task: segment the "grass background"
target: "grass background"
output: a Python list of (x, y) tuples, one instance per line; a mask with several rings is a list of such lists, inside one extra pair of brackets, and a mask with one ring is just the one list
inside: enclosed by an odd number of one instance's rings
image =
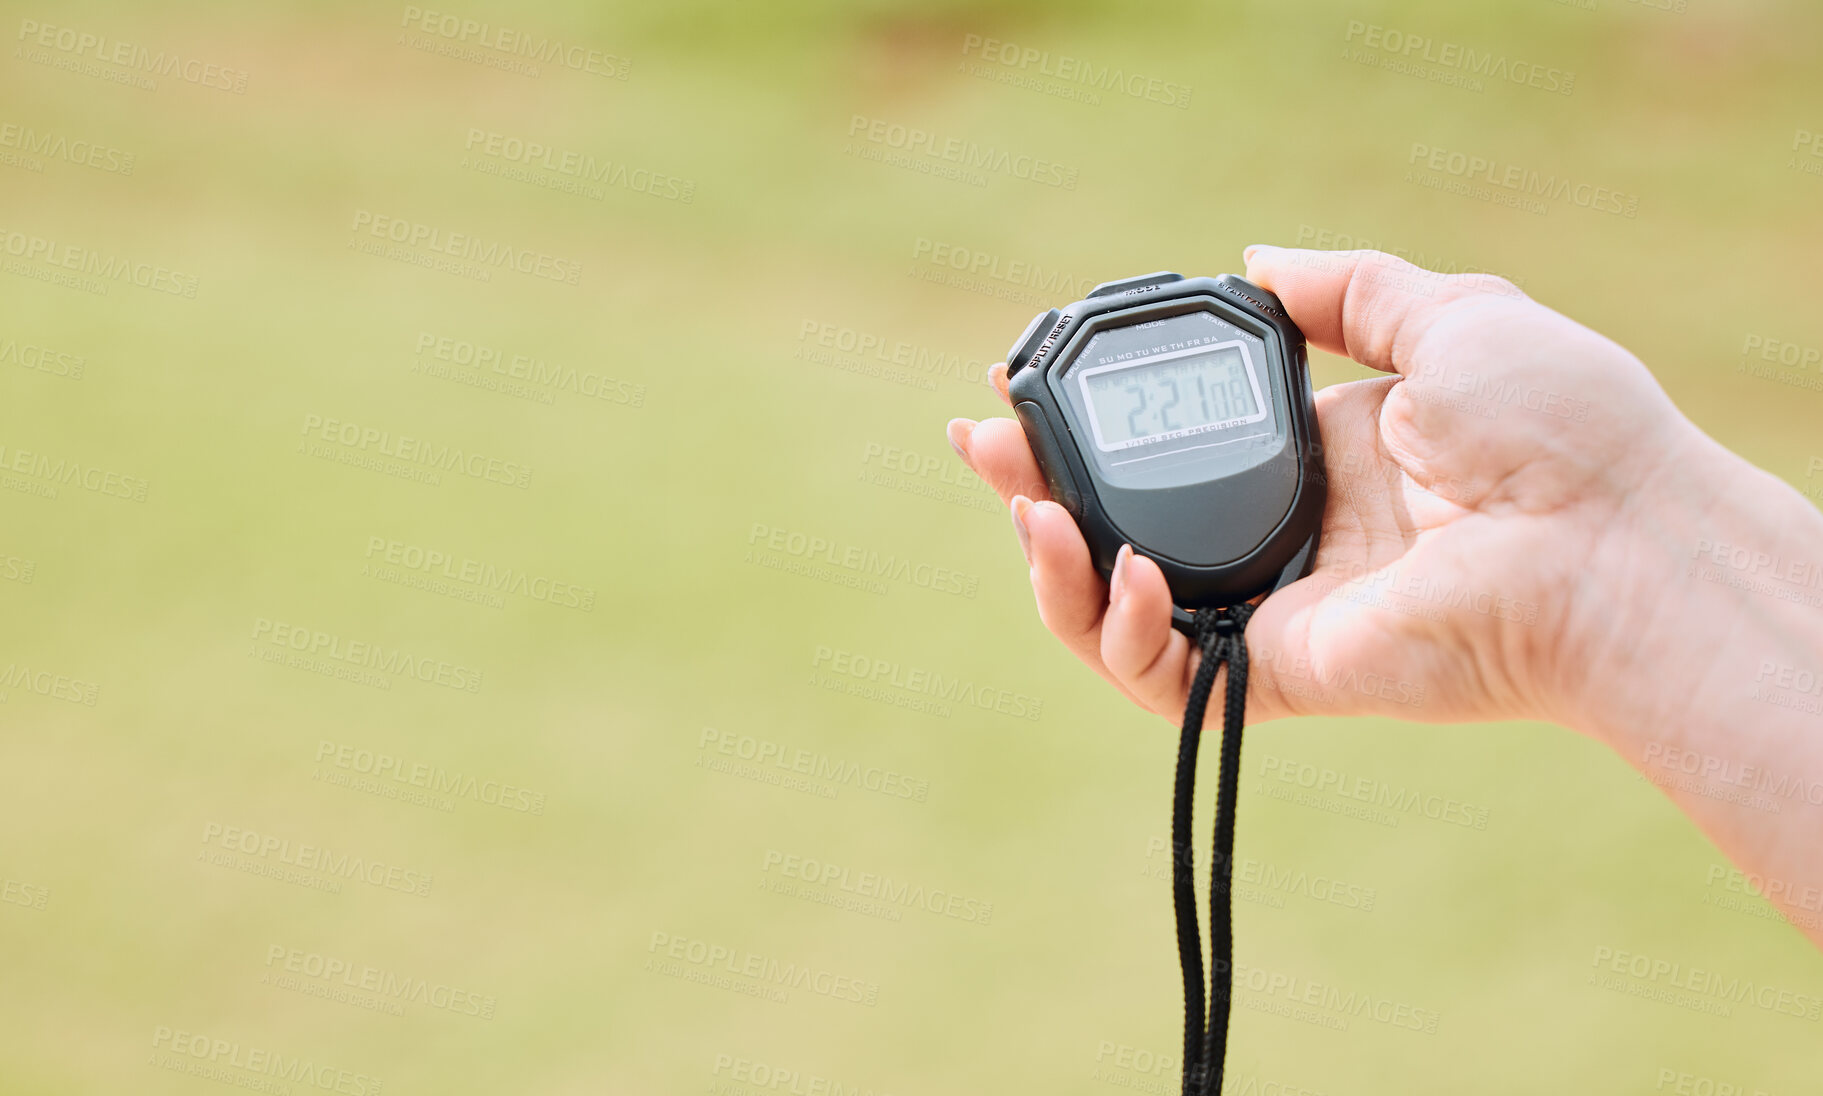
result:
[[(807, 323), (902, 341), (979, 369), (1019, 332), (1036, 306), (920, 279), (919, 239), (1099, 278), (1152, 270), (1235, 271), (1243, 245), (1345, 235), (1463, 269), (1492, 269), (1641, 354), (1689, 415), (1737, 451), (1814, 493), (1822, 392), (1739, 372), (1748, 336), (1823, 346), (1814, 303), (1823, 182), (1791, 149), (1798, 131), (1823, 130), (1814, 5), (1694, 0), (1681, 13), (1630, 2), (1220, 4), (1119, 10), (1083, 3), (675, 2), (662, 5), (474, 4), (455, 14), (627, 58), (625, 82), (551, 66), (529, 77), (401, 45), (404, 5), (5, 5), (0, 121), (134, 152), (130, 176), (67, 163), (0, 164), (0, 227), (196, 274), (194, 301), (116, 284), (100, 296), (13, 273), (0, 278), (0, 344), (49, 345), (85, 360), (80, 380), (0, 361), (0, 444), (145, 478), (146, 501), (0, 490), (0, 556), (33, 562), (33, 581), (0, 580), (0, 663), (100, 683), (93, 707), (10, 687), (0, 708), (0, 873), (27, 902), (0, 902), (0, 1088), (13, 1093), (210, 1092), (223, 1082), (160, 1067), (165, 1027), (381, 1079), (386, 1093), (1174, 1092), (1173, 1054), (1180, 1014), (1162, 855), (1173, 733), (1129, 708), (1046, 639), (1003, 518), (943, 448), (944, 419), (994, 413), (990, 392), (955, 375), (919, 387), (815, 361)], [(1823, 1028), (1750, 1007), (1721, 1018), (1590, 985), (1597, 949), (1626, 950), (1819, 995), (1823, 964), (1790, 926), (1713, 904), (1716, 852), (1652, 789), (1602, 748), (1561, 728), (1293, 720), (1250, 733), (1241, 855), (1372, 891), (1371, 912), (1282, 893), (1237, 909), (1243, 964), (1436, 1013), (1434, 1035), (1353, 1017), (1344, 1030), (1241, 1007), (1229, 1056), (1239, 1091), (1331, 1094), (1676, 1090), (1683, 1074), (1775, 1094), (1815, 1091), (1823, 1076)], [(398, 678), (383, 692), (248, 656), (261, 617), (420, 652), (486, 672), (474, 695)], [(307, 415), (342, 419), (531, 465), (526, 491), (449, 475), (435, 487), (299, 454)], [(366, 209), (580, 261), (575, 287), (499, 270), (484, 283), (352, 251), (351, 225)], [(644, 387), (640, 408), (558, 394), (548, 405), (412, 372), (420, 333), (467, 339)], [(598, 592), (590, 613), (511, 596), (494, 609), (363, 575), (373, 536), (555, 577)], [(862, 159), (848, 143), (856, 114), (1060, 161), (1080, 173), (1072, 190), (996, 175), (978, 187)], [(209, 826), (232, 826), (432, 873), (424, 898), (353, 882), (330, 894), (198, 860)], [(1408, 182), (1413, 144), (1449, 148), (1638, 196), (1632, 219), (1555, 202), (1540, 216)], [(1353, 21), (1575, 72), (1575, 93), (1447, 86), (1345, 57)], [(611, 186), (595, 199), (464, 168), (466, 133), (490, 130), (694, 181), (689, 204)], [(153, 92), (35, 62), (19, 49), (26, 22), (57, 24), (247, 71), (243, 95), (163, 78)], [(1290, 759), (1487, 809), (1485, 831), (1405, 817), (1387, 827), (1261, 795), (1265, 759)], [(793, 530), (977, 577), (972, 600), (895, 582), (878, 595), (750, 563), (754, 526)], [(801, 855), (994, 904), (987, 925), (907, 909), (894, 921), (764, 890), (769, 853)], [(1193, 87), (1187, 110), (1108, 93), (1094, 105), (969, 73), (966, 36), (993, 37)], [(946, 717), (817, 686), (818, 649), (840, 649), (1041, 699), (1037, 721), (957, 707)], [(324, 741), (536, 790), (542, 815), (458, 800), (437, 811), (319, 780)], [(828, 799), (703, 767), (705, 728), (927, 780), (923, 804), (845, 787)], [(796, 989), (783, 1004), (666, 975), (657, 933), (861, 978), (879, 989), (871, 1008)], [(270, 984), (274, 946), (492, 996), (491, 1020), (409, 1002), (398, 1016)], [(938, 459), (928, 474), (873, 483), (885, 448)], [(1362, 373), (1320, 356), (1319, 385)]]

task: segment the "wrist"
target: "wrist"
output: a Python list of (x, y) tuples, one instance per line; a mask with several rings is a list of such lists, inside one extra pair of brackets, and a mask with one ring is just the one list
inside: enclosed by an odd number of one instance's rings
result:
[(1591, 562), (1594, 581), (1584, 585), (1566, 650), (1575, 665), (1559, 694), (1558, 720), (1604, 742), (1638, 767), (1669, 749), (1689, 748), (1735, 725), (1765, 666), (1797, 665), (1814, 672), (1823, 600), (1823, 518), (1795, 490), (1725, 449), (1692, 426), (1640, 489), (1629, 493)]

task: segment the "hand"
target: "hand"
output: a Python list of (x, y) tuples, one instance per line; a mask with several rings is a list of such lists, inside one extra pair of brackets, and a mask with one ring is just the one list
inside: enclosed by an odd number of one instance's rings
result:
[[(1626, 350), (1487, 275), (1438, 275), (1378, 252), (1319, 252), (1255, 246), (1247, 252), (1247, 278), (1276, 293), (1312, 345), (1392, 375), (1330, 386), (1315, 394), (1329, 490), (1314, 573), (1265, 599), (1249, 625), (1249, 721), (1305, 714), (1383, 714), (1437, 721), (1540, 718), (1563, 720), (1583, 704), (1596, 666), (1615, 657), (1614, 591), (1635, 587), (1627, 571), (1634, 541), (1652, 535), (1653, 483), (1709, 441), (1677, 411), (1642, 364)], [(1170, 623), (1171, 598), (1160, 568), (1123, 547), (1110, 582), (1103, 581), (1071, 516), (1045, 495), (1035, 460), (1017, 422), (957, 420), (948, 427), (952, 446), (1009, 503), (1044, 624), (1082, 660), (1143, 707), (1177, 723), (1200, 655)], [(1003, 364), (990, 375), (1003, 401), (1008, 396)]]

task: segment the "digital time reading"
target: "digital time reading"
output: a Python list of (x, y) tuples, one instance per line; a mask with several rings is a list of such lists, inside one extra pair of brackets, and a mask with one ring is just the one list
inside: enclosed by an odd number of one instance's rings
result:
[[(1076, 377), (1092, 413), (1090, 418), (1097, 447), (1104, 451), (1126, 450), (1153, 442), (1222, 432), (1262, 421), (1267, 415), (1260, 396), (1258, 380), (1246, 343), (1237, 341), (1154, 354), (1134, 360), (1078, 370)], [(1258, 435), (1258, 430), (1209, 439), (1218, 444)]]

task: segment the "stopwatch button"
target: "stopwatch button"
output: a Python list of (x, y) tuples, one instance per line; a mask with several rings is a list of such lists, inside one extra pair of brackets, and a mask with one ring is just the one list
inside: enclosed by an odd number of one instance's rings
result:
[(1244, 278), (1229, 273), (1217, 277), (1217, 282), (1225, 291), (1282, 319), (1289, 319), (1281, 300), (1273, 293)]
[(1016, 405), (1015, 409), (1053, 498), (1073, 515), (1080, 515), (1082, 499), (1070, 472), (1062, 449), (1051, 430), (1047, 419), (1040, 405), (1032, 401), (1022, 401)]
[(1183, 280), (1183, 276), (1174, 272), (1161, 271), (1141, 276), (1102, 283), (1091, 290), (1087, 296), (1091, 299), (1141, 289)]
[(1061, 315), (1058, 309), (1051, 309), (1034, 317), (1025, 330), (1009, 351), (1006, 358), (1009, 375), (1024, 367), (1029, 361), (1036, 348)]

